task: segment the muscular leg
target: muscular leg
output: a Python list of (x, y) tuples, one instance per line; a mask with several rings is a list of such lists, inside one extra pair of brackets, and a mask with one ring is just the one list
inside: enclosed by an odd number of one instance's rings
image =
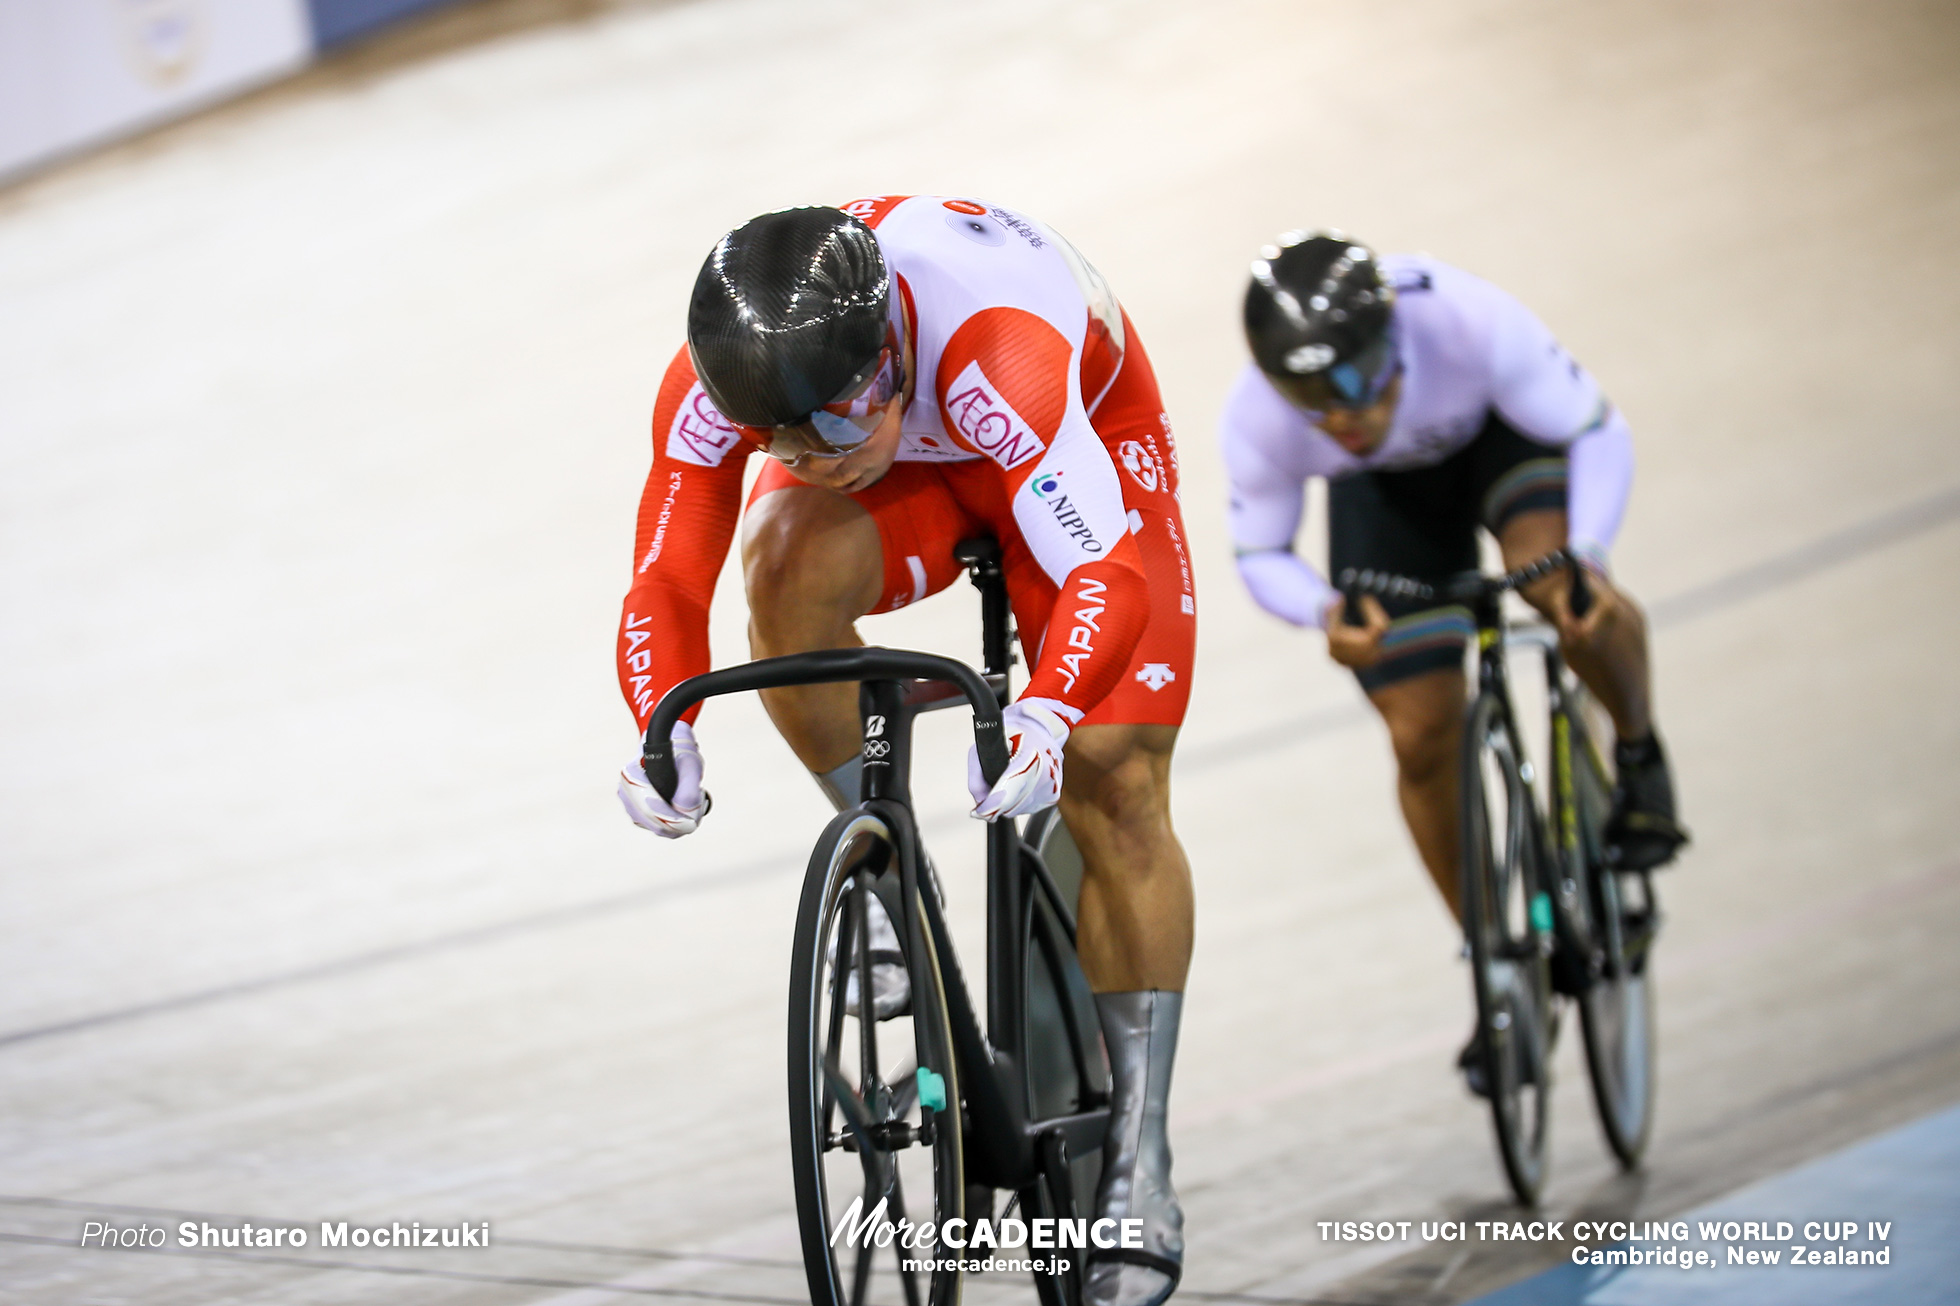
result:
[(1159, 725), (1102, 725), (1077, 728), (1067, 745), (1060, 809), (1085, 863), (1079, 913), (1078, 952), (1093, 990), (1111, 1066), (1110, 1128), (1105, 1141), (1096, 1212), (1103, 1218), (1141, 1220), (1142, 1243), (1121, 1260), (1091, 1257), (1083, 1292), (1084, 1306), (1159, 1306), (1175, 1287), (1183, 1256), (1183, 1216), (1170, 1180), (1167, 1102), (1193, 934), (1193, 904), (1189, 866), (1169, 821), (1169, 765), (1177, 728)]
[[(1648, 646), (1645, 614), (1625, 592), (1616, 591), (1617, 600), (1588, 644), (1562, 640), (1561, 651), (1569, 665), (1611, 715), (1620, 739), (1643, 739), (1651, 730)], [(1562, 510), (1521, 513), (1506, 523), (1497, 535), (1506, 569), (1515, 569), (1564, 546), (1567, 538), (1567, 516)], [(1564, 596), (1570, 592), (1570, 574), (1560, 571), (1525, 591), (1523, 596), (1544, 615), (1553, 615), (1553, 595)]]
[(1460, 879), (1458, 849), (1460, 746), (1466, 687), (1461, 670), (1445, 669), (1415, 675), (1372, 690), (1368, 696), (1387, 724), (1398, 767), (1398, 795), (1406, 822), (1425, 867), (1453, 915), (1460, 919)]
[[(870, 513), (846, 496), (810, 485), (773, 490), (754, 503), (746, 515), (742, 545), (751, 650), (754, 658), (861, 645), (853, 623), (875, 606), (881, 593), (883, 566), (879, 535)], [(767, 690), (761, 696), (772, 721), (806, 767), (820, 775), (855, 756), (861, 744), (855, 685), (833, 684)]]
[(1075, 729), (1066, 746), (1061, 813), (1084, 859), (1084, 874), (1079, 911), (1078, 952), (1091, 987), (1098, 992), (1183, 990), (1193, 944), (1193, 895), (1189, 864), (1169, 822), (1169, 769), (1177, 728), (1159, 725), (1093, 725)]

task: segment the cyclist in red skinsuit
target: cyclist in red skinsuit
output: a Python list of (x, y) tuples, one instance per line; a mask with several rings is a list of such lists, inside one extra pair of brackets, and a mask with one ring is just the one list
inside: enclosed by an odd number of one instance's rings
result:
[[(755, 451), (771, 452), (748, 499), (742, 542), (753, 655), (762, 657), (858, 643), (856, 618), (905, 606), (947, 586), (962, 573), (951, 546), (980, 533), (997, 538), (1031, 681), (1006, 714), (1011, 766), (992, 788), (970, 767), (977, 817), (1018, 816), (1057, 802), (1084, 858), (1079, 950), (1102, 1014), (1117, 1098), (1100, 1201), (1104, 1214), (1145, 1220), (1145, 1249), (1092, 1265), (1086, 1298), (1099, 1306), (1147, 1306), (1170, 1295), (1182, 1260), (1181, 1214), (1170, 1186), (1164, 1110), (1191, 937), (1190, 872), (1168, 818), (1168, 762), (1189, 693), (1196, 601), (1178, 502), (1176, 454), (1151, 367), (1132, 325), (1098, 273), (1054, 232), (1021, 214), (963, 197), (916, 196), (764, 215), (725, 237), (704, 268), (690, 316), (690, 345), (669, 364), (653, 417), (654, 461), (640, 509), (633, 585), (624, 602), (619, 645), (621, 687), (641, 727), (666, 688), (709, 667), (706, 613), (739, 517), (744, 464)], [(781, 307), (822, 297), (810, 286), (756, 288), (775, 268), (825, 268), (823, 288), (857, 266), (887, 323), (886, 346), (838, 391), (743, 427), (729, 420), (756, 376), (724, 361), (704, 315), (732, 295), (734, 331)], [(859, 731), (855, 686), (809, 686), (764, 695), (773, 721), (837, 803), (855, 802)], [(699, 760), (670, 806), (628, 765), (621, 797), (636, 822), (669, 838), (691, 832), (699, 815)], [(690, 722), (676, 728), (676, 757), (696, 760)]]

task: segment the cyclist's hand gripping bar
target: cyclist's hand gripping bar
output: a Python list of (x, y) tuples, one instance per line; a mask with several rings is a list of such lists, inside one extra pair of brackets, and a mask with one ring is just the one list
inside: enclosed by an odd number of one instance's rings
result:
[(1585, 568), (1576, 556), (1568, 553), (1570, 573), (1569, 609), (1574, 618), (1584, 618), (1593, 606), (1593, 596)]
[(677, 684), (664, 695), (651, 716), (643, 746), (643, 768), (652, 787), (671, 803), (679, 781), (672, 753), (671, 733), (682, 713), (707, 698), (738, 692), (820, 683), (913, 679), (947, 681), (957, 686), (973, 707), (975, 743), (984, 776), (991, 786), (1005, 770), (1010, 756), (1003, 735), (999, 703), (978, 672), (960, 661), (942, 656), (873, 646), (819, 651), (764, 659), (699, 675)]

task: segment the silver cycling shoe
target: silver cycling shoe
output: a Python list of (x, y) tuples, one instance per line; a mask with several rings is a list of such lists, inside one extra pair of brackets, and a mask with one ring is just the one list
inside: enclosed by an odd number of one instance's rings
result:
[(1105, 1145), (1097, 1205), (1098, 1218), (1142, 1219), (1142, 1247), (1097, 1249), (1090, 1254), (1083, 1294), (1084, 1306), (1158, 1306), (1170, 1297), (1181, 1276), (1183, 1253), (1183, 1214), (1170, 1180), (1171, 1159), (1166, 1126), (1167, 1103), (1183, 995), (1159, 989), (1095, 995), (1112, 1071), (1111, 1126)]

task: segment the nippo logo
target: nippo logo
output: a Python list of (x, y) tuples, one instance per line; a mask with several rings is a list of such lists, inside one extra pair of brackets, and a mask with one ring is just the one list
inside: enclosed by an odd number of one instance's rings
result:
[(1085, 552), (1101, 554), (1105, 548), (1062, 485), (1063, 473), (1060, 469), (1035, 473), (1027, 483), (1029, 491), (1047, 507), (1060, 529), (1069, 537), (1075, 539)]
[(1145, 492), (1155, 492), (1161, 484), (1161, 475), (1155, 455), (1139, 441), (1128, 440), (1121, 443), (1118, 451), (1123, 467)]
[(1009, 471), (1039, 456), (1044, 450), (1044, 443), (1004, 399), (981, 370), (977, 362), (969, 363), (947, 391), (945, 410), (955, 429), (970, 445)]
[(944, 200), (943, 207), (955, 212), (975, 216), (986, 215), (987, 209), (982, 205), (961, 199)]

